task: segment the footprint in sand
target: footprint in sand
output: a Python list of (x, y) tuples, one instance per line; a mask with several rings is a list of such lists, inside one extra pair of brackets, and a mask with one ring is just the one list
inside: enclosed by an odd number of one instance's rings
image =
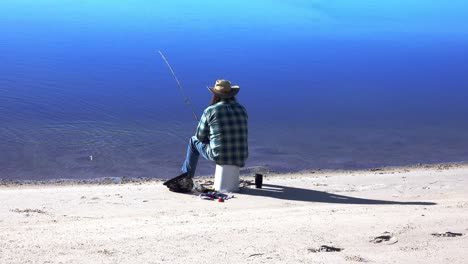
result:
[(345, 249), (341, 248), (339, 248), (331, 246), (323, 245), (319, 246), (321, 247), (315, 248), (309, 248), (308, 251), (312, 253), (327, 252), (339, 252)]
[(397, 243), (398, 241), (398, 240), (392, 233), (388, 232), (384, 232), (382, 235), (375, 237), (370, 240), (370, 242), (377, 244), (382, 243), (387, 245), (391, 245)]

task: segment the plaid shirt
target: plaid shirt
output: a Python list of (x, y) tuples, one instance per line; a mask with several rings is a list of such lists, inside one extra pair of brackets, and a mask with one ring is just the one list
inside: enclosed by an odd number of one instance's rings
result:
[(241, 105), (235, 101), (222, 101), (205, 109), (197, 128), (196, 137), (201, 141), (209, 144), (207, 148), (207, 154), (216, 164), (225, 165), (236, 165), (242, 167), (245, 165), (245, 161), (248, 157), (248, 115), (246, 109)]

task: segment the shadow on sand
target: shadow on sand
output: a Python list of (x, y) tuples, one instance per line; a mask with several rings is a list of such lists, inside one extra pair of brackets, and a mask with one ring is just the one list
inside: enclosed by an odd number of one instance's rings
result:
[(263, 184), (263, 189), (247, 188), (241, 188), (239, 193), (250, 195), (270, 197), (280, 199), (297, 201), (326, 203), (349, 204), (367, 204), (371, 205), (384, 204), (407, 205), (436, 205), (436, 203), (430, 202), (402, 202), (359, 198), (312, 190), (285, 186), (267, 184)]

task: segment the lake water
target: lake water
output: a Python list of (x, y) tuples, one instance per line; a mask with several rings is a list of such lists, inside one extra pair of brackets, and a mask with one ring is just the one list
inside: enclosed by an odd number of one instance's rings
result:
[[(169, 70), (157, 52), (162, 50), (175, 70), (199, 116), (212, 97), (206, 87), (219, 78), (228, 79), (242, 88), (237, 99), (248, 109), (250, 154), (246, 167), (261, 167), (280, 172), (316, 169), (356, 169), (413, 164), (468, 161), (468, 22), (465, 17), (468, 5), (461, 0), (442, 4), (438, 1), (366, 1), (290, 1), (115, 1), (1, 0), (0, 6), (0, 179), (29, 180), (64, 179), (85, 179), (105, 177), (145, 177), (168, 178), (179, 174), (189, 137), (195, 133), (196, 123)], [(212, 175), (215, 167), (201, 160), (197, 175)]]

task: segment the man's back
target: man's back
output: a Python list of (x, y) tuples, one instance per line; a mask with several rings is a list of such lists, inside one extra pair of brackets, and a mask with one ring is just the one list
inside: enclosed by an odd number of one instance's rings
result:
[(204, 112), (197, 129), (197, 138), (202, 141), (209, 140), (208, 155), (218, 164), (236, 165), (242, 167), (245, 165), (245, 161), (248, 157), (248, 115), (246, 109), (234, 100), (229, 101), (222, 101), (207, 108)]

